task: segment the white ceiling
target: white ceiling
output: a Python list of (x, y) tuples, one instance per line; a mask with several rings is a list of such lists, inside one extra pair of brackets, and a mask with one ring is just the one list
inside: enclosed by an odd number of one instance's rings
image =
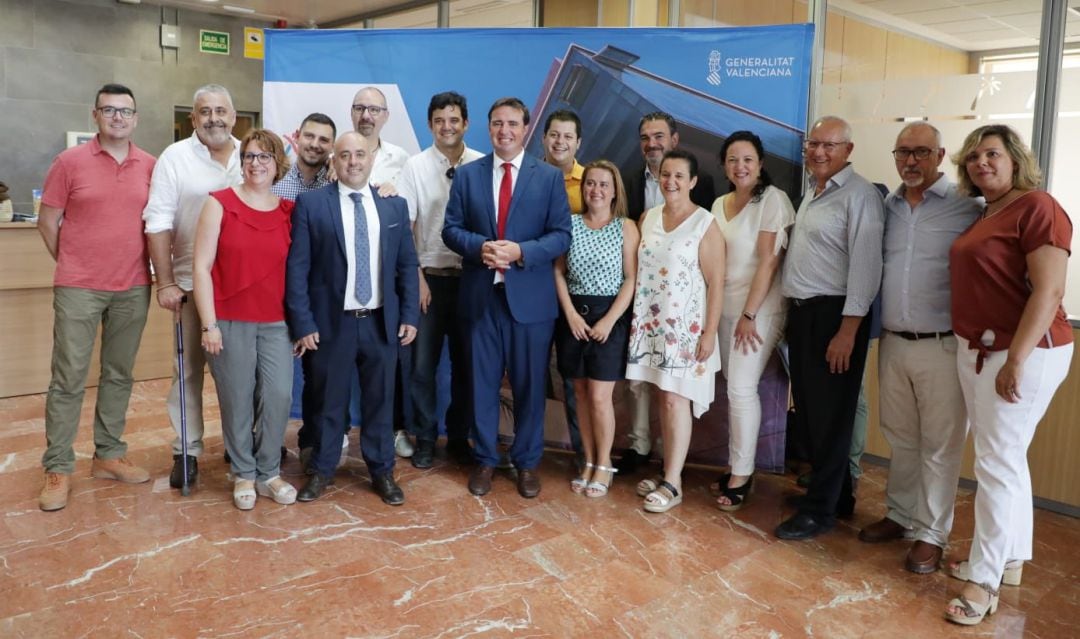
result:
[[(966, 51), (979, 51), (1037, 46), (1041, 22), (1042, 0), (829, 0), (830, 8), (867, 21)], [(252, 9), (251, 17), (268, 20), (284, 19), (293, 27), (339, 25), (347, 21), (393, 11), (395, 7), (414, 8), (423, 2), (401, 0), (146, 0), (151, 3), (218, 13), (230, 13), (225, 6)], [(497, 24), (512, 5), (532, 5), (532, 0), (451, 0), (449, 21), (474, 26), (509, 26)], [(1080, 42), (1080, 0), (1068, 0), (1074, 11), (1067, 12), (1066, 42)]]

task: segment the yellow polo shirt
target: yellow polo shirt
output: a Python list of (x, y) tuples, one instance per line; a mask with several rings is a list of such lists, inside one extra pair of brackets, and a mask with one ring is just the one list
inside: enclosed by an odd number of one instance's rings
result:
[(569, 202), (571, 213), (576, 214), (583, 214), (584, 208), (581, 192), (581, 184), (584, 172), (584, 167), (575, 160), (574, 165), (570, 174), (564, 176), (564, 183)]

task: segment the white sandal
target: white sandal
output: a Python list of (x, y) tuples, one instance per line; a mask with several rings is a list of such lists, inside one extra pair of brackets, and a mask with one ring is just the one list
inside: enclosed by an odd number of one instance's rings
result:
[(946, 610), (945, 618), (954, 623), (967, 626), (977, 625), (988, 615), (992, 615), (996, 613), (999, 601), (998, 591), (991, 588), (985, 584), (975, 584), (989, 595), (988, 601), (984, 603), (970, 601), (963, 593), (949, 602), (948, 606), (960, 609), (960, 613), (954, 613)]
[(682, 496), (679, 490), (671, 484), (665, 480), (661, 480), (658, 487), (647, 495), (644, 502), (643, 507), (647, 512), (658, 513), (666, 512), (682, 502)]
[(636, 487), (637, 496), (644, 497), (657, 490), (664, 481), (664, 475), (658, 475), (657, 477), (640, 480)]
[(264, 482), (257, 482), (255, 486), (258, 495), (272, 498), (276, 503), (284, 505), (292, 504), (296, 501), (297, 495), (296, 489), (289, 483), (278, 476), (275, 476)]
[(238, 509), (246, 511), (253, 509), (256, 501), (255, 483), (253, 480), (237, 479), (234, 483), (233, 498), (234, 504)]
[(576, 494), (582, 494), (586, 489), (589, 483), (589, 478), (592, 474), (587, 471), (595, 467), (593, 463), (585, 462), (582, 475), (571, 480), (570, 485), (571, 491)]
[[(1012, 586), (1020, 586), (1021, 584), (1024, 564), (1024, 560), (1012, 560), (1005, 563), (1001, 584)], [(969, 561), (965, 560), (947, 564), (946, 571), (949, 576), (962, 581), (970, 581), (971, 570)]]
[(617, 468), (598, 465), (594, 468), (598, 472), (605, 472), (609, 473), (608, 478), (606, 483), (594, 479), (588, 482), (585, 491), (586, 496), (592, 498), (597, 498), (606, 496), (614, 479), (614, 475), (618, 472)]

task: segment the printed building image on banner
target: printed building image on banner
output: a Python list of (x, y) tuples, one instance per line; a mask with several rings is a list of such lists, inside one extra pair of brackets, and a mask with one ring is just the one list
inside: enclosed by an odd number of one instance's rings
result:
[[(542, 158), (542, 130), (545, 117), (556, 109), (573, 109), (582, 119), (581, 164), (606, 157), (626, 172), (644, 170), (637, 128), (642, 114), (667, 111), (677, 122), (680, 148), (696, 154), (702, 171), (712, 177), (718, 195), (729, 188), (718, 155), (723, 140), (735, 130), (751, 130), (763, 139), (766, 166), (775, 183), (797, 201), (800, 195), (801, 155), (810, 79), (812, 24), (730, 28), (341, 30), (267, 30), (265, 41), (263, 126), (289, 138), (307, 114), (323, 112), (335, 121), (339, 134), (350, 129), (352, 97), (362, 87), (375, 86), (386, 95), (390, 116), (380, 136), (414, 154), (432, 144), (426, 119), (431, 95), (452, 89), (468, 98), (470, 126), (464, 137), (468, 146), (486, 153), (491, 152), (486, 113), (495, 99), (514, 95), (528, 105), (532, 117), (525, 150)], [(756, 466), (763, 470), (782, 471), (787, 407), (787, 379), (779, 359), (773, 359), (759, 387), (764, 406)], [(723, 375), (717, 375), (716, 401), (694, 428), (690, 460), (722, 464), (727, 458), (727, 407)], [(545, 435), (550, 445), (566, 445), (566, 428), (560, 402), (549, 402)], [(618, 406), (619, 426), (616, 447), (625, 445), (624, 431), (630, 420), (625, 406)], [(561, 383), (555, 382), (555, 394), (561, 400)]]
[(528, 151), (541, 156), (542, 123), (549, 112), (570, 107), (583, 118), (581, 162), (607, 157), (626, 171), (642, 165), (637, 130), (641, 115), (657, 110), (671, 113), (678, 123), (681, 147), (694, 153), (721, 193), (727, 187), (717, 155), (724, 136), (742, 128), (755, 132), (764, 140), (767, 167), (777, 184), (796, 199), (801, 171), (800, 142), (805, 126), (813, 33), (812, 24), (733, 28), (336, 30), (267, 30), (264, 93), (264, 125), (280, 134), (291, 134), (306, 114), (317, 111), (332, 116), (340, 132), (351, 128), (350, 102), (357, 89), (374, 84), (386, 93), (391, 114), (381, 136), (414, 154), (432, 143), (426, 113), (431, 95), (453, 89), (469, 100), (470, 127), (465, 143), (484, 152), (490, 152), (486, 123), (487, 109), (496, 98), (513, 95), (522, 99), (532, 110), (532, 126), (527, 143)]

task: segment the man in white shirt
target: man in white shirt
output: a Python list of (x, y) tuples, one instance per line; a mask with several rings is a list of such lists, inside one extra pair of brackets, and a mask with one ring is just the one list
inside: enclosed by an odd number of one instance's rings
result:
[[(200, 212), (210, 192), (239, 184), (241, 180), (238, 140), (232, 136), (236, 113), (228, 89), (219, 85), (210, 84), (197, 89), (193, 99), (192, 121), (195, 131), (193, 136), (170, 145), (160, 156), (152, 176), (149, 199), (143, 214), (150, 255), (156, 276), (156, 298), (160, 307), (179, 313), (184, 325), (184, 373), (188, 450), (188, 485), (193, 484), (198, 474), (197, 459), (203, 451), (202, 389), (205, 357), (199, 346), (202, 325), (192, 298), (192, 262), (195, 232)], [(179, 488), (183, 481), (180, 434), (180, 392), (177, 371), (168, 398), (168, 414), (177, 437), (172, 444), (174, 463), (170, 477), (170, 487)]]
[(355, 131), (365, 138), (375, 151), (374, 165), (369, 178), (371, 184), (380, 185), (385, 182), (393, 182), (409, 157), (406, 150), (381, 138), (381, 131), (389, 119), (390, 114), (385, 96), (380, 90), (374, 87), (366, 87), (359, 90), (354, 96), (351, 111), (352, 122)]
[(453, 178), (459, 166), (480, 158), (484, 154), (466, 147), (463, 137), (468, 128), (468, 111), (465, 97), (453, 92), (434, 94), (428, 106), (428, 122), (434, 144), (407, 161), (396, 181), (398, 194), (407, 201), (420, 265), (420, 324), (415, 346), (411, 383), (412, 432), (418, 440), (411, 462), (417, 468), (431, 468), (438, 431), (436, 373), (444, 341), (448, 342), (451, 367), (451, 402), (446, 412), (447, 450), (459, 463), (471, 458), (468, 436), (472, 420), (468, 359), (464, 334), (456, 317), (462, 258), (447, 248), (441, 237), (445, 211)]

